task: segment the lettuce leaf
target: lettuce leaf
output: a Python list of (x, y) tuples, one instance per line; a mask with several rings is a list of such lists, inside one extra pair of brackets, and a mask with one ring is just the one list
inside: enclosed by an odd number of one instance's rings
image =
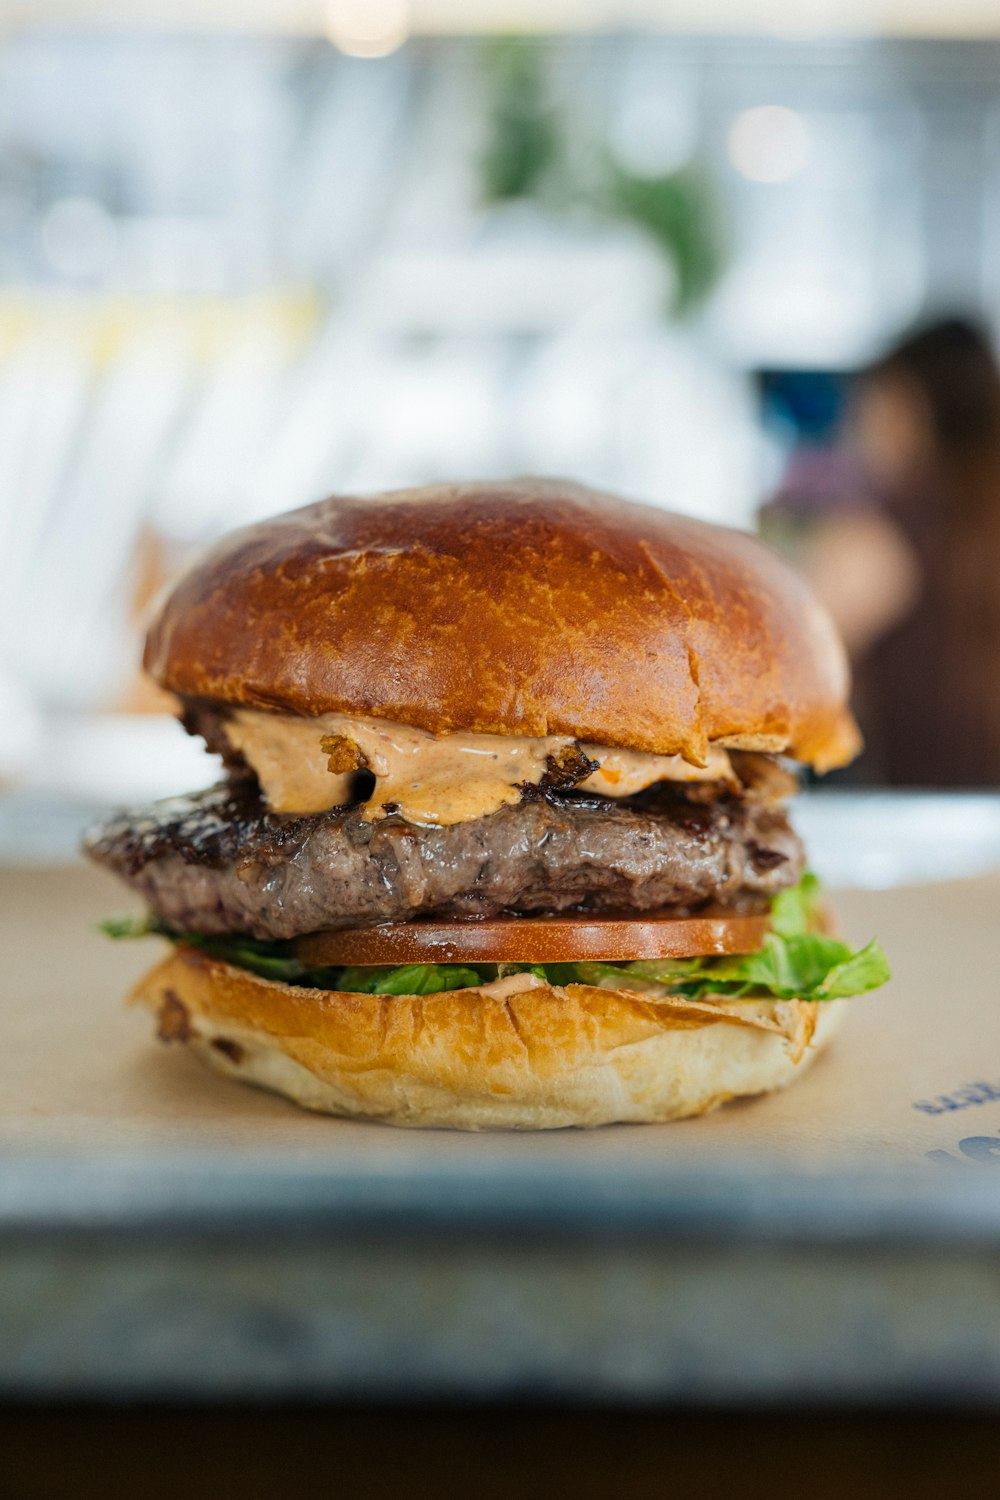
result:
[(746, 955), (647, 960), (624, 963), (490, 964), (413, 964), (402, 966), (308, 967), (298, 960), (290, 943), (268, 942), (243, 936), (213, 937), (168, 932), (151, 917), (112, 919), (100, 925), (111, 938), (122, 939), (158, 934), (269, 979), (311, 987), (385, 995), (425, 995), (484, 984), (509, 974), (528, 973), (557, 986), (578, 983), (607, 988), (633, 988), (639, 992), (669, 993), (690, 998), (836, 1000), (861, 994), (884, 985), (891, 975), (886, 955), (875, 939), (858, 951), (838, 939), (810, 930), (822, 898), (820, 882), (808, 872), (797, 885), (778, 894), (772, 902), (771, 928), (760, 951)]
[(771, 901), (771, 924), (774, 931), (785, 938), (808, 931), (822, 903), (822, 887), (817, 875), (807, 871), (796, 885), (779, 892)]
[(759, 952), (725, 957), (634, 961), (626, 964), (577, 964), (581, 982), (607, 987), (623, 984), (631, 976), (665, 986), (669, 991), (693, 999), (715, 996), (725, 998), (796, 998), (819, 1001), (846, 998), (880, 987), (890, 979), (889, 961), (876, 940), (856, 952), (843, 941), (809, 930), (822, 900), (822, 889), (816, 876), (808, 872), (798, 885), (780, 893), (772, 902), (772, 928)]
[[(394, 967), (356, 967), (340, 969), (335, 985), (328, 986), (344, 991), (393, 995), (423, 995), (479, 985), (484, 982), (479, 969), (455, 964), (438, 964), (426, 963)], [(488, 969), (496, 966), (481, 966)]]
[[(290, 944), (264, 941), (243, 935), (225, 936), (208, 936), (192, 933), (179, 935), (168, 930), (150, 916), (107, 919), (99, 924), (100, 930), (113, 939), (128, 939), (150, 935), (164, 936), (173, 943), (196, 948), (221, 961), (246, 969), (263, 977), (290, 983), (320, 983), (310, 979), (309, 975), (318, 975), (324, 971), (308, 969), (294, 957)], [(326, 974), (340, 972), (327, 969)]]
[(129, 916), (105, 919), (98, 924), (98, 929), (113, 940), (130, 939), (158, 933), (160, 929), (150, 914), (139, 916)]
[(890, 979), (891, 971), (885, 952), (876, 940), (872, 940), (865, 946), (835, 966), (827, 975), (822, 987), (822, 999), (848, 998), (880, 987)]

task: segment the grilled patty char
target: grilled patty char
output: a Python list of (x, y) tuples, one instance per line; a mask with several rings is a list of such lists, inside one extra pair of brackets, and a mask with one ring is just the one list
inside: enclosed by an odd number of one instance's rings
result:
[(539, 791), (478, 820), (441, 827), (416, 826), (393, 816), (369, 823), (358, 805), (309, 816), (278, 815), (265, 808), (253, 783), (233, 780), (203, 793), (117, 814), (90, 832), (86, 852), (126, 879), (170, 929), (208, 934), (247, 933), (259, 938), (287, 939), (319, 930), (403, 920), (422, 914), (462, 917), (489, 916), (497, 913), (612, 909), (695, 908), (713, 899), (736, 905), (756, 902), (797, 881), (803, 869), (803, 848), (780, 808), (725, 797), (705, 806), (667, 790), (620, 803), (572, 792)]

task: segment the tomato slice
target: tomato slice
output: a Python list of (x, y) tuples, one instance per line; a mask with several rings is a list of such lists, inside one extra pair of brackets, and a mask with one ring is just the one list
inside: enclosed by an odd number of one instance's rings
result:
[(666, 913), (616, 914), (600, 913), (511, 918), (448, 920), (425, 919), (337, 931), (322, 931), (297, 940), (296, 956), (309, 965), (398, 965), (423, 962), (534, 963), (586, 961), (624, 962), (639, 959), (673, 958), (750, 953), (761, 948), (770, 923), (767, 916), (732, 915), (721, 911), (707, 911), (693, 917), (676, 917)]

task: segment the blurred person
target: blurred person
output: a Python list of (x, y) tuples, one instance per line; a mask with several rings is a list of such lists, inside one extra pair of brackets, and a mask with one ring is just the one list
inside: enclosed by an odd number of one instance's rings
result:
[(848, 430), (845, 467), (857, 477), (854, 493), (811, 527), (797, 559), (841, 627), (855, 666), (857, 710), (867, 742), (864, 770), (867, 779), (897, 785), (1000, 785), (1000, 370), (986, 334), (968, 321), (948, 318), (908, 336), (860, 377)]

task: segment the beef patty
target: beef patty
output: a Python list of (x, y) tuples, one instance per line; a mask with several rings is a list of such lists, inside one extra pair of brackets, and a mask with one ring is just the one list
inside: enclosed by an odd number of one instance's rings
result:
[(668, 795), (618, 803), (577, 793), (541, 792), (476, 820), (443, 827), (419, 827), (392, 816), (368, 823), (359, 805), (304, 817), (268, 812), (252, 783), (233, 781), (202, 793), (119, 814), (92, 830), (85, 843), (90, 857), (116, 871), (144, 897), (155, 914), (171, 931), (207, 934), (247, 933), (259, 938), (287, 939), (319, 930), (402, 920), (421, 914), (472, 917), (507, 912), (618, 909), (695, 908), (713, 899), (736, 905), (752, 904), (797, 881), (803, 868), (803, 848), (781, 809), (725, 798), (706, 806)]

